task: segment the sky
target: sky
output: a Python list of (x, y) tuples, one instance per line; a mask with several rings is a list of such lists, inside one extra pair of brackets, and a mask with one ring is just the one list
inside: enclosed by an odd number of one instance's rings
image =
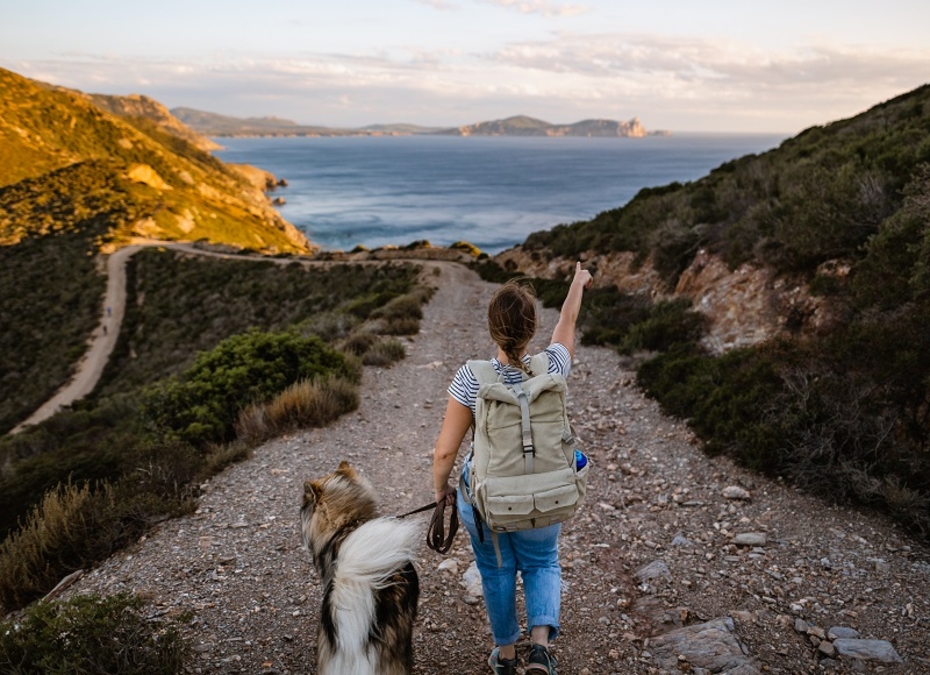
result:
[(399, 0), (164, 0), (142, 3), (119, 0), (0, 0), (0, 66), (32, 78), (95, 93), (148, 95), (171, 107), (183, 106), (234, 116), (277, 116), (302, 123), (353, 128), (383, 122), (448, 127), (524, 114), (557, 124), (593, 118), (627, 120), (637, 116), (648, 130), (794, 134), (811, 126), (845, 118), (930, 81), (930, 3), (925, 0), (778, 0), (707, 0)]

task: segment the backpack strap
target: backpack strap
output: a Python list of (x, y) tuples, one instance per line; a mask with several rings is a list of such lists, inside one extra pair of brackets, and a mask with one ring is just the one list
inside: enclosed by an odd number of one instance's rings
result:
[(522, 444), (523, 448), (524, 468), (524, 475), (532, 475), (534, 472), (534, 466), (535, 448), (533, 442), (527, 393), (519, 383), (514, 383), (512, 387), (517, 396), (517, 399), (521, 409)]
[(549, 354), (544, 351), (532, 357), (530, 364), (530, 369), (534, 376), (544, 375), (548, 373), (550, 363)]
[(474, 375), (480, 384), (492, 384), (500, 381), (500, 377), (493, 365), (490, 361), (478, 360), (469, 360), (466, 364)]

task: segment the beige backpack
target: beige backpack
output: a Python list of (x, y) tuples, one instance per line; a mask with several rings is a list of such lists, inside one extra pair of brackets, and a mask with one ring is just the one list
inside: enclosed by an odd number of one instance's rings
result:
[(589, 463), (576, 470), (575, 451), (577, 445), (566, 411), (566, 381), (562, 375), (548, 373), (548, 355), (544, 352), (531, 359), (530, 369), (533, 375), (514, 385), (507, 385), (489, 361), (469, 361), (468, 365), (478, 381), (473, 449), (469, 481), (473, 504), (482, 518), (493, 532), (505, 532), (542, 527), (563, 521), (571, 517), (583, 502)]

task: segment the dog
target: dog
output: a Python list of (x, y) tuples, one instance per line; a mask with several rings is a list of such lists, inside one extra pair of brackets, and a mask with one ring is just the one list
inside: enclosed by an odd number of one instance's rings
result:
[(318, 675), (409, 675), (413, 667), (412, 638), (419, 594), (419, 579), (412, 561), (423, 533), (419, 522), (378, 516), (374, 488), (348, 462), (342, 461), (336, 471), (322, 478), (305, 482), (301, 519), (303, 541), (312, 554), (313, 562), (323, 584), (323, 595), (318, 636)]

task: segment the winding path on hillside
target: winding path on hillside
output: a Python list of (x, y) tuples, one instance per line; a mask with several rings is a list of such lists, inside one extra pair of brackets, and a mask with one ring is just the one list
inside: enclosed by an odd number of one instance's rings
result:
[[(107, 287), (101, 308), (100, 322), (88, 338), (88, 349), (74, 367), (74, 374), (57, 392), (26, 419), (11, 430), (11, 434), (17, 433), (29, 426), (38, 424), (62, 409), (87, 396), (94, 390), (118, 341), (127, 299), (126, 276), (126, 266), (131, 256), (146, 247), (162, 247), (194, 255), (249, 262), (271, 262), (281, 265), (293, 264), (293, 258), (276, 258), (258, 255), (230, 254), (204, 249), (193, 244), (150, 240), (124, 247), (109, 255), (106, 261)], [(324, 265), (330, 263), (305, 260), (300, 264), (308, 265)]]
[(88, 349), (75, 367), (74, 376), (27, 419), (15, 427), (10, 433), (16, 433), (28, 426), (37, 424), (50, 417), (61, 409), (90, 394), (98, 382), (118, 340), (126, 303), (126, 263), (131, 256), (143, 247), (135, 245), (120, 249), (109, 256), (106, 261), (107, 285), (102, 307), (100, 323), (88, 339), (89, 344)]
[[(835, 626), (857, 631), (862, 638), (887, 640), (906, 662), (896, 668), (870, 661), (856, 671), (846, 656), (830, 666), (837, 672), (930, 672), (930, 551), (881, 518), (836, 507), (702, 453), (685, 425), (670, 419), (636, 389), (631, 365), (609, 349), (579, 346), (569, 382), (571, 411), (593, 465), (584, 511), (564, 526), (561, 548), (563, 571), (562, 636), (554, 645), (561, 675), (639, 674), (706, 670), (744, 674), (813, 672), (838, 641), (820, 638)], [(375, 484), (385, 514), (401, 513), (431, 500), (431, 452), (444, 412), (447, 386), (461, 362), (494, 353), (484, 323), (487, 302), (494, 289), (462, 265), (428, 262), (426, 278), (439, 285), (417, 334), (406, 340), (407, 357), (390, 368), (365, 367), (360, 408), (323, 429), (305, 429), (257, 447), (252, 457), (205, 482), (196, 513), (158, 524), (149, 534), (76, 582), (65, 594), (135, 592), (152, 599), (156, 615), (195, 614), (187, 629), (195, 651), (191, 673), (314, 673), (320, 586), (299, 534), (298, 513), (304, 481), (332, 471), (341, 459), (348, 459)], [(485, 675), (490, 641), (483, 607), (469, 570), (473, 556), (462, 532), (447, 557), (423, 549), (417, 562), (422, 590), (415, 640), (416, 675)], [(546, 309), (533, 351), (545, 346), (557, 316)]]

